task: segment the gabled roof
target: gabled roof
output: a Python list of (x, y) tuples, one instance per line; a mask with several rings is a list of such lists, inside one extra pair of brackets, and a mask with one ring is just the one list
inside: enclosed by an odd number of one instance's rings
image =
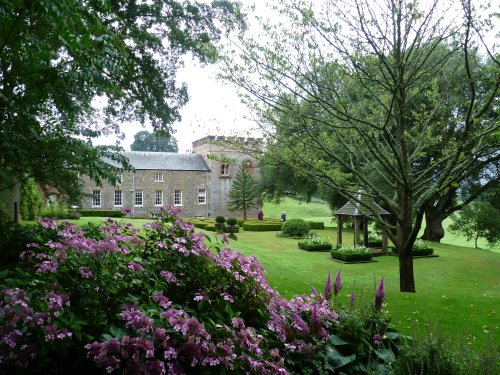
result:
[(159, 170), (182, 171), (208, 171), (210, 170), (202, 155), (196, 154), (185, 154), (162, 152), (127, 151), (121, 154), (128, 158), (131, 165), (137, 170)]
[(391, 214), (374, 202), (360, 190), (356, 195), (356, 200), (350, 200), (343, 206), (335, 212), (336, 215), (353, 216), (372, 216), (376, 213), (380, 215), (386, 215)]

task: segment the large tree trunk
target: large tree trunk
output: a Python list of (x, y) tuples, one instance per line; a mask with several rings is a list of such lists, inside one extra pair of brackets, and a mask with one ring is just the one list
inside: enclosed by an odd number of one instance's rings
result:
[(408, 292), (415, 293), (416, 291), (415, 286), (413, 264), (413, 259), (411, 250), (411, 246), (410, 248), (398, 249), (399, 253), (399, 263), (400, 285), (400, 292)]
[(443, 225), (444, 218), (445, 220), (447, 216), (443, 211), (438, 208), (433, 207), (425, 210), (425, 218), (426, 224), (424, 232), (422, 239), (429, 241), (439, 242), (443, 238), (445, 233)]

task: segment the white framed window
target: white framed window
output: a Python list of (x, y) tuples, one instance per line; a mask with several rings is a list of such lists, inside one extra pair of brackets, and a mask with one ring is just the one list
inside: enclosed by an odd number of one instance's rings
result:
[(156, 173), (155, 176), (155, 182), (162, 182), (164, 181), (163, 174), (161, 173)]
[(141, 190), (137, 190), (135, 191), (134, 200), (134, 205), (137, 206), (143, 206), (143, 191)]
[(93, 190), (92, 195), (92, 207), (101, 207), (101, 191), (99, 190)]
[(123, 198), (122, 191), (120, 190), (115, 190), (114, 193), (114, 206), (122, 206), (123, 202), (122, 196)]
[(225, 163), (221, 164), (221, 176), (229, 176), (229, 164)]
[(163, 191), (161, 190), (156, 190), (155, 193), (155, 206), (163, 206)]
[(174, 204), (175, 206), (179, 206), (182, 205), (182, 190), (175, 190), (174, 193)]
[(198, 192), (198, 203), (201, 204), (206, 204), (206, 189), (199, 189)]

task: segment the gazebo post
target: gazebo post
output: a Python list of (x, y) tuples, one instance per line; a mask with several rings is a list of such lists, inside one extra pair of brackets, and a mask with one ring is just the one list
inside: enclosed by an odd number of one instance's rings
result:
[(368, 248), (368, 219), (365, 215), (363, 218), (363, 233), (364, 237), (363, 238), (364, 246)]
[(354, 216), (354, 246), (357, 247), (359, 243), (359, 224), (358, 217), (356, 216)]
[(342, 219), (341, 215), (336, 215), (337, 227), (337, 249), (341, 247), (342, 245)]

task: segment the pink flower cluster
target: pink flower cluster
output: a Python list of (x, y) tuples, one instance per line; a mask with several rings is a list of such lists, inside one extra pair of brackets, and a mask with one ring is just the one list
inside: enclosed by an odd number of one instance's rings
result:
[(34, 343), (34, 338), (38, 336), (46, 342), (59, 339), (72, 338), (72, 333), (68, 328), (60, 329), (53, 323), (53, 319), (58, 317), (62, 311), (64, 306), (69, 306), (69, 299), (67, 295), (63, 294), (58, 294), (52, 290), (43, 299), (47, 301), (47, 311), (37, 312), (29, 306), (30, 299), (24, 290), (16, 288), (2, 290), (1, 294), (3, 297), (0, 301), (0, 364), (8, 362), (15, 362), (18, 367), (26, 367), (30, 360), (34, 359), (37, 355), (38, 350)]

